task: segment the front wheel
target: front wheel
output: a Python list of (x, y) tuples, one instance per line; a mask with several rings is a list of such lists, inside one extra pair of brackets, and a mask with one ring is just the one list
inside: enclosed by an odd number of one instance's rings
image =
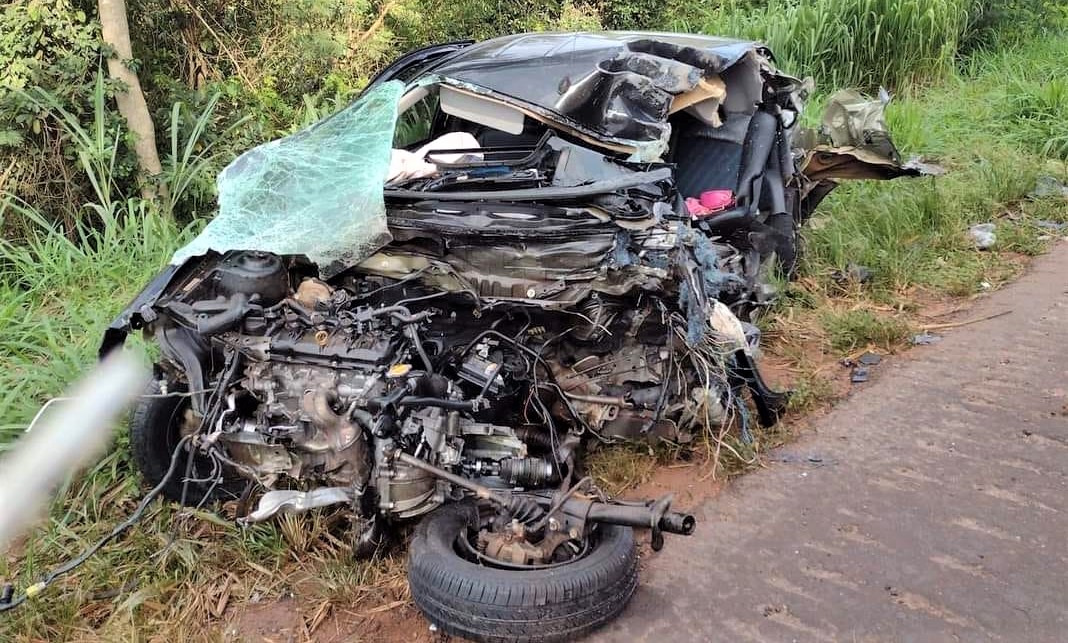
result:
[(518, 642), (541, 643), (572, 640), (610, 621), (620, 613), (637, 588), (638, 564), (633, 531), (630, 527), (600, 523), (589, 537), (588, 545), (579, 557), (540, 568), (525, 566), (497, 567), (471, 556), (468, 543), (481, 524), (476, 504), (465, 502), (445, 506), (428, 515), (417, 527), (410, 547), (408, 576), (413, 599), (428, 620), (450, 634), (482, 642)]
[[(181, 388), (172, 395), (164, 395), (158, 381), (151, 381), (134, 409), (129, 420), (130, 443), (133, 460), (149, 486), (155, 487), (163, 480), (171, 464), (171, 458), (189, 424), (190, 401)], [(205, 502), (224, 501), (240, 497), (245, 482), (227, 467), (222, 467), (203, 454), (193, 454), (190, 463), (188, 450), (180, 454), (176, 468), (161, 490), (163, 496), (172, 501), (184, 501), (188, 505), (196, 505)], [(221, 474), (222, 479), (217, 485), (209, 479)], [(190, 464), (190, 481), (184, 482), (186, 471)]]

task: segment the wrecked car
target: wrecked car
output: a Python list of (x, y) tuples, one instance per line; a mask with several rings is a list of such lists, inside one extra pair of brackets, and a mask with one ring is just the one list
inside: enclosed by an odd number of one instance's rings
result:
[(159, 346), (155, 381), (131, 417), (132, 454), (147, 481), (184, 504), (235, 498), (242, 523), (339, 504), (350, 512), (356, 554), (370, 556), (399, 525), (418, 520), (410, 546), (409, 577), (413, 599), (429, 620), (447, 632), (482, 641), (567, 641), (617, 616), (638, 586), (634, 529), (649, 529), (656, 550), (666, 534), (693, 534), (694, 516), (674, 510), (670, 497), (630, 502), (608, 497), (584, 474), (583, 453), (594, 443), (633, 441), (685, 443), (731, 421), (746, 440), (752, 421), (774, 424), (787, 398), (763, 384), (755, 360), (759, 332), (748, 322), (774, 298), (774, 273), (791, 274), (797, 265), (799, 228), (840, 178), (884, 178), (921, 173), (900, 161), (882, 122), (881, 104), (850, 93), (834, 99), (823, 131), (802, 136), (799, 123), (807, 86), (775, 69), (771, 53), (757, 43), (693, 35), (647, 33), (554, 33), (439, 45), (410, 53), (382, 72), (352, 105), (306, 130), (248, 151), (219, 174), (219, 213), (108, 328), (101, 353), (120, 347), (128, 333), (139, 329)]

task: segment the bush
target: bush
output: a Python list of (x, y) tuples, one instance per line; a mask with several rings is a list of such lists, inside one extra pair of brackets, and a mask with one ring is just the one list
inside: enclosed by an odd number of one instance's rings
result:
[(705, 33), (743, 37), (761, 41), (768, 45), (785, 71), (801, 75), (812, 75), (822, 87), (856, 86), (870, 88), (880, 86), (894, 87), (917, 81), (926, 81), (943, 76), (952, 70), (961, 40), (967, 33), (970, 15), (980, 6), (977, 0), (812, 0), (807, 2), (773, 1), (755, 8), (746, 3), (730, 2), (712, 8), (691, 20)]
[(1054, 0), (990, 0), (982, 3), (972, 13), (967, 37), (963, 43), (962, 51), (968, 53), (980, 49), (994, 47), (1033, 39), (1036, 33), (1061, 31), (1068, 27), (1068, 4)]
[[(0, 171), (3, 175), (2, 189), (13, 192), (53, 218), (64, 219), (68, 225), (72, 224), (82, 203), (92, 196), (92, 189), (82, 176), (76, 151), (54, 112), (42, 106), (29, 95), (34, 87), (46, 87), (68, 112), (87, 121), (91, 118), (96, 73), (104, 61), (98, 24), (88, 17), (85, 10), (68, 0), (9, 2), (0, 14), (0, 92)], [(132, 178), (132, 160), (124, 152), (116, 159), (115, 174), (118, 179)], [(118, 118), (109, 111), (104, 115), (106, 136), (112, 136), (118, 124)], [(9, 224), (2, 229), (8, 235), (20, 232)], [(109, 91), (114, 88), (107, 83), (104, 90)]]

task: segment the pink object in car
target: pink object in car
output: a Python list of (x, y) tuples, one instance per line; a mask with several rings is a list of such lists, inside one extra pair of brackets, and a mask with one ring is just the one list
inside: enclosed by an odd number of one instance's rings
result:
[(734, 202), (732, 190), (721, 189), (702, 192), (699, 199), (701, 205), (713, 211), (720, 210), (730, 206)]
[(731, 190), (709, 190), (701, 193), (699, 198), (690, 197), (685, 200), (688, 211), (693, 219), (697, 219), (707, 217), (725, 209), (734, 204), (733, 193)]

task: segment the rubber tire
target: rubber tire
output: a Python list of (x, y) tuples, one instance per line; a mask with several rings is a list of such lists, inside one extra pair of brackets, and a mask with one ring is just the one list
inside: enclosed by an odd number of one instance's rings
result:
[[(149, 487), (157, 486), (168, 470), (173, 452), (180, 438), (178, 422), (185, 407), (190, 402), (188, 397), (141, 397), (132, 412), (129, 422), (130, 445), (133, 460)], [(239, 497), (245, 484), (232, 471), (223, 470), (224, 482), (216, 487), (205, 501), (205, 495), (211, 487), (210, 483), (190, 482), (187, 487), (185, 505), (194, 505)], [(172, 501), (181, 502), (183, 483), (186, 467), (186, 457), (182, 455), (176, 469), (160, 493)], [(211, 461), (203, 456), (196, 456), (192, 478), (205, 477), (210, 474), (212, 468)], [(158, 381), (152, 380), (145, 389), (145, 395), (160, 395), (162, 391)]]
[(544, 571), (511, 571), (478, 565), (459, 556), (453, 547), (457, 534), (478, 520), (474, 503), (465, 502), (447, 505), (434, 511), (417, 526), (409, 551), (408, 578), (413, 599), (426, 618), (447, 633), (480, 642), (505, 643), (545, 643), (574, 640), (615, 618), (623, 609), (638, 586), (638, 561), (633, 532), (630, 527), (603, 524), (598, 526), (600, 537), (591, 552), (574, 563)]

